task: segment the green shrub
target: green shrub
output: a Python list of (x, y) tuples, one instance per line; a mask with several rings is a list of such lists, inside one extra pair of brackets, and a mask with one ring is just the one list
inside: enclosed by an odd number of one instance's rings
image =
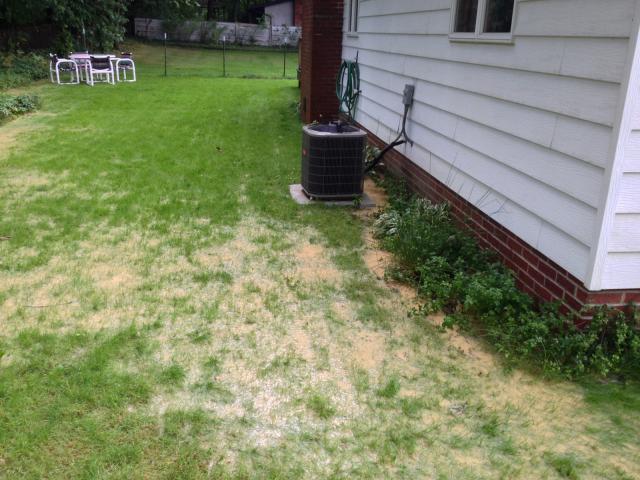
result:
[(384, 181), (390, 196), (389, 206), (378, 216), (374, 226), (375, 233), (384, 247), (396, 255), (398, 266), (390, 272), (395, 278), (413, 283), (425, 302), (423, 309), (426, 313), (442, 310), (446, 313), (445, 327), (471, 328), (485, 336), (508, 361), (521, 362), (538, 365), (545, 371), (572, 377), (586, 373), (595, 373), (603, 376), (628, 374), (637, 375), (640, 369), (640, 331), (635, 310), (626, 313), (604, 307), (595, 311), (591, 322), (582, 329), (576, 327), (576, 316), (561, 315), (558, 305), (553, 303), (537, 305), (532, 298), (518, 289), (512, 272), (498, 262), (490, 252), (480, 249), (474, 238), (452, 220), (447, 205), (436, 205), (424, 199), (409, 195), (404, 187), (396, 182)]
[(0, 122), (1, 122), (13, 116), (33, 111), (39, 107), (39, 97), (32, 95), (20, 95), (16, 96), (12, 95), (0, 94)]
[(48, 68), (48, 59), (43, 56), (33, 53), (25, 54), (0, 54), (0, 90), (25, 85), (33, 81), (45, 78), (49, 75)]

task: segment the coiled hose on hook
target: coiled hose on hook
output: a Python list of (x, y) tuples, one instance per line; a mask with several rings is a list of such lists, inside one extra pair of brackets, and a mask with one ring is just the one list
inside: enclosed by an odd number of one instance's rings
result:
[(347, 114), (350, 120), (352, 120), (360, 93), (360, 75), (358, 62), (356, 58), (356, 61), (343, 61), (338, 74), (336, 84), (336, 94), (340, 103), (340, 111)]

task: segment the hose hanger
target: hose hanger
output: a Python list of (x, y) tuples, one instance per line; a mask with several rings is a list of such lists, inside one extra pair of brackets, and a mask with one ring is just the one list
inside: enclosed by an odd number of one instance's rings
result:
[(341, 113), (345, 113), (348, 117), (350, 123), (352, 123), (356, 108), (359, 96), (361, 92), (360, 87), (360, 74), (357, 53), (355, 61), (343, 60), (337, 77), (336, 86), (336, 94), (339, 101), (339, 109)]

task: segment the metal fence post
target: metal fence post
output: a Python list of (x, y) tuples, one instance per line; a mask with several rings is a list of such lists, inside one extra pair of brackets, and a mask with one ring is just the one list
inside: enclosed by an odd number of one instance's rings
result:
[(289, 41), (288, 37), (284, 37), (283, 42), (283, 78), (286, 78), (286, 59), (287, 49)]
[(168, 33), (164, 32), (164, 75), (166, 78), (167, 74), (167, 34)]
[(223, 77), (226, 77), (226, 36), (223, 36)]

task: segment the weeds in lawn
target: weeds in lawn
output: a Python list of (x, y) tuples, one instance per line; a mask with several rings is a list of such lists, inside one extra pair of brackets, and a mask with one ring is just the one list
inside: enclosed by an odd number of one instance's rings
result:
[(317, 393), (314, 393), (307, 399), (306, 404), (309, 409), (319, 418), (323, 420), (326, 420), (334, 416), (336, 413), (335, 409), (332, 405), (330, 400), (322, 395)]
[(546, 453), (544, 456), (545, 461), (554, 468), (557, 473), (563, 478), (566, 478), (572, 480), (578, 480), (579, 476), (578, 472), (580, 463), (574, 455), (570, 454), (564, 454)]
[(396, 377), (392, 377), (377, 391), (377, 395), (383, 398), (389, 399), (393, 398), (397, 395), (400, 390), (400, 382)]

